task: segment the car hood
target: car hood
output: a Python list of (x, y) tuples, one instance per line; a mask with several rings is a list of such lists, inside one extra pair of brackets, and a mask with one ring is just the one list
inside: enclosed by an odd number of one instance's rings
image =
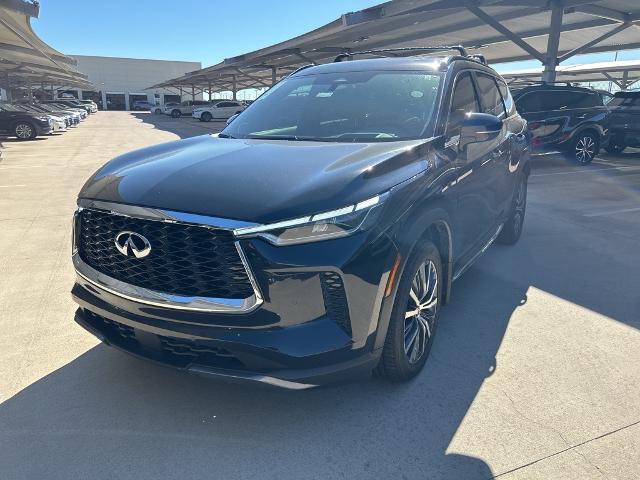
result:
[(333, 209), (366, 199), (418, 174), (427, 168), (426, 153), (430, 147), (430, 140), (366, 143), (339, 143), (228, 139), (207, 135), (154, 146), (128, 153), (112, 160), (94, 174), (83, 187), (79, 197), (261, 223), (265, 223)]

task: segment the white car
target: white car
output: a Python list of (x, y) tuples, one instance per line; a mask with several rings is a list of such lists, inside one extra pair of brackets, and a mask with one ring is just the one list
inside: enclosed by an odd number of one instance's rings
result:
[(192, 117), (204, 122), (210, 121), (213, 119), (219, 119), (226, 120), (236, 114), (241, 112), (245, 107), (243, 104), (238, 101), (232, 101), (228, 100), (226, 101), (220, 101), (207, 106), (197, 108), (193, 110)]
[(66, 131), (66, 124), (64, 118), (57, 116), (52, 115), (48, 115), (48, 116), (52, 121), (52, 129), (51, 133), (56, 132), (62, 132)]

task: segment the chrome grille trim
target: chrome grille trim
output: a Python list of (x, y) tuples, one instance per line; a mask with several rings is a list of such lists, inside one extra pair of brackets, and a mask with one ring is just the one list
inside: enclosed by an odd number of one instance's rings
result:
[[(107, 292), (138, 303), (172, 309), (214, 313), (239, 314), (246, 314), (258, 308), (264, 301), (252, 271), (248, 263), (239, 241), (234, 243), (254, 294), (244, 299), (204, 297), (193, 297), (160, 292), (137, 286), (118, 280), (96, 270), (81, 259), (76, 247), (74, 234), (74, 243), (72, 251), (72, 260), (77, 274), (79, 278)], [(246, 226), (252, 224), (245, 222), (147, 208), (114, 203), (88, 200), (80, 200), (78, 211), (85, 209), (91, 209), (108, 213), (136, 218), (228, 230), (235, 228), (242, 224)], [(193, 220), (204, 220), (202, 224)], [(77, 221), (77, 211), (73, 219)]]

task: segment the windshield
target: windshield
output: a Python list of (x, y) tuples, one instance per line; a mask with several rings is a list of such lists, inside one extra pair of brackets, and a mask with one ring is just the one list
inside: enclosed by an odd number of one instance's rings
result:
[(434, 110), (440, 87), (441, 74), (407, 71), (368, 71), (321, 74), (295, 77), (284, 80), (260, 97), (221, 133), (221, 137), (267, 139), (302, 140), (341, 142), (365, 142), (405, 140), (425, 137), (432, 129)]

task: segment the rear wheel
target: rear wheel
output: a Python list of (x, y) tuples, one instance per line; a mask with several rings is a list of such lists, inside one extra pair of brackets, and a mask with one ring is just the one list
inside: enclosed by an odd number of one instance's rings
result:
[(35, 138), (37, 134), (35, 127), (31, 124), (27, 122), (18, 122), (14, 127), (14, 135), (20, 140), (29, 140)]
[(521, 235), (526, 209), (527, 187), (527, 177), (523, 173), (516, 187), (512, 204), (510, 216), (503, 226), (502, 230), (496, 241), (501, 244), (512, 245), (518, 241)]
[(210, 122), (212, 118), (212, 117), (211, 113), (207, 112), (205, 112), (201, 114), (200, 120), (204, 122)]
[(572, 142), (568, 152), (569, 156), (582, 165), (588, 165), (595, 157), (599, 151), (599, 137), (594, 133), (590, 131), (586, 131), (578, 134)]
[(612, 139), (609, 144), (606, 148), (607, 151), (612, 154), (621, 154), (627, 146), (624, 143), (616, 141), (615, 139)]
[(440, 255), (435, 245), (429, 241), (425, 241), (414, 250), (400, 280), (383, 350), (376, 373), (392, 381), (402, 381), (409, 380), (420, 372), (426, 362), (431, 349), (437, 324), (443, 281)]
[(174, 109), (171, 114), (172, 117), (175, 118), (179, 118), (181, 115), (181, 111), (176, 109)]

